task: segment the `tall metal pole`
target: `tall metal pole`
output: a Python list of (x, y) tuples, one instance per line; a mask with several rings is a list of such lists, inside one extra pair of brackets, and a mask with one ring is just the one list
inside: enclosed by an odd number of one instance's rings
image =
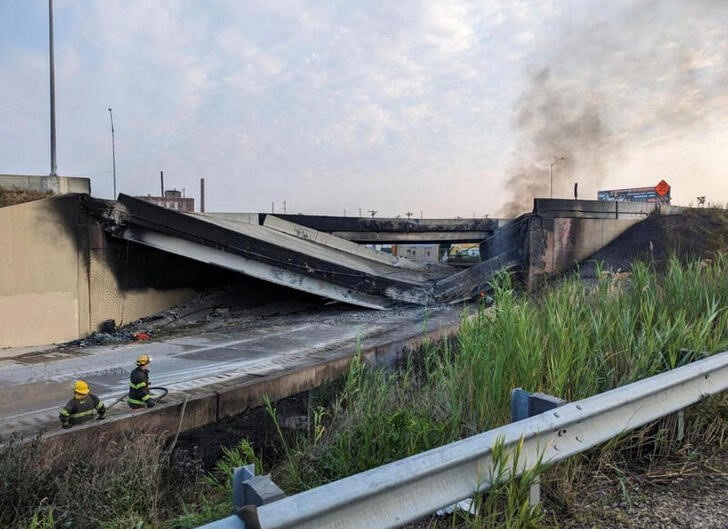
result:
[(554, 161), (550, 166), (550, 198), (553, 198), (553, 168), (555, 164), (564, 159), (564, 157), (560, 157)]
[(50, 176), (57, 176), (56, 149), (55, 103), (54, 60), (53, 29), (53, 15), (52, 0), (49, 0), (48, 4), (49, 8), (49, 35), (50, 79), (50, 138), (51, 160), (51, 169)]
[(108, 108), (110, 115), (111, 124), (112, 146), (112, 160), (113, 182), (113, 199), (116, 199), (117, 195), (116, 190), (116, 179), (115, 156), (115, 133), (114, 129), (112, 108)]
[(205, 211), (205, 179), (201, 177), (200, 182), (200, 210), (203, 214)]

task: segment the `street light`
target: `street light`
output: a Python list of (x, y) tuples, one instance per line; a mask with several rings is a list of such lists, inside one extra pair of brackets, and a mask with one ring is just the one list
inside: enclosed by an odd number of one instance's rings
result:
[(111, 124), (112, 146), (112, 158), (113, 180), (113, 199), (115, 200), (117, 196), (116, 191), (116, 180), (115, 157), (115, 147), (114, 132), (113, 117), (112, 108), (108, 108), (110, 116)]
[(49, 16), (49, 60), (50, 94), (50, 138), (51, 160), (51, 167), (50, 176), (57, 176), (56, 149), (56, 134), (55, 111), (55, 91), (54, 68), (54, 56), (53, 33), (53, 13), (52, 0), (48, 0)]
[(553, 198), (553, 167), (560, 161), (565, 159), (566, 158), (562, 156), (562, 157), (557, 158), (554, 162), (550, 164), (550, 198)]

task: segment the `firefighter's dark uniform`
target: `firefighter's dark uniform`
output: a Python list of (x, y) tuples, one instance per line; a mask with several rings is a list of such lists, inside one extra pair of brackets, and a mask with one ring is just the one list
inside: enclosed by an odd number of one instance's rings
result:
[(94, 415), (97, 414), (99, 419), (104, 419), (106, 410), (104, 404), (98, 397), (91, 393), (79, 398), (73, 398), (63, 407), (59, 414), (59, 418), (63, 428), (69, 428), (75, 425), (81, 424), (93, 419)]
[(140, 367), (136, 367), (130, 374), (129, 394), (127, 401), (130, 408), (137, 409), (154, 406), (154, 402), (149, 391), (149, 376), (148, 372)]

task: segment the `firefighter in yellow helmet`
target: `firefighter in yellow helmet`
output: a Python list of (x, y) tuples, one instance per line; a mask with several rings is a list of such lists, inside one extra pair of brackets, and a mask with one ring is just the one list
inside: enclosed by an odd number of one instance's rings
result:
[(104, 419), (106, 410), (104, 404), (98, 397), (91, 393), (88, 384), (82, 380), (76, 380), (73, 385), (74, 397), (66, 403), (59, 413), (59, 418), (63, 428), (70, 428), (75, 425), (84, 423), (92, 419), (94, 415), (98, 415), (97, 419)]
[(127, 400), (129, 407), (133, 409), (139, 409), (147, 407), (152, 408), (155, 404), (149, 391), (150, 384), (148, 371), (151, 360), (151, 356), (143, 354), (137, 358), (136, 363), (137, 367), (132, 371), (130, 375), (129, 392)]

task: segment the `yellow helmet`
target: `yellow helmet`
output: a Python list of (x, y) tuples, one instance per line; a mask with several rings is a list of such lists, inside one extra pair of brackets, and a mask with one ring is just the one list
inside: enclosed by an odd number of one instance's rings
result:
[(152, 360), (152, 356), (145, 354), (141, 354), (143, 355), (139, 355), (136, 361), (136, 365), (141, 366), (149, 364)]
[(86, 382), (82, 380), (78, 380), (74, 382), (73, 389), (74, 392), (81, 395), (86, 395), (90, 392), (87, 382)]

